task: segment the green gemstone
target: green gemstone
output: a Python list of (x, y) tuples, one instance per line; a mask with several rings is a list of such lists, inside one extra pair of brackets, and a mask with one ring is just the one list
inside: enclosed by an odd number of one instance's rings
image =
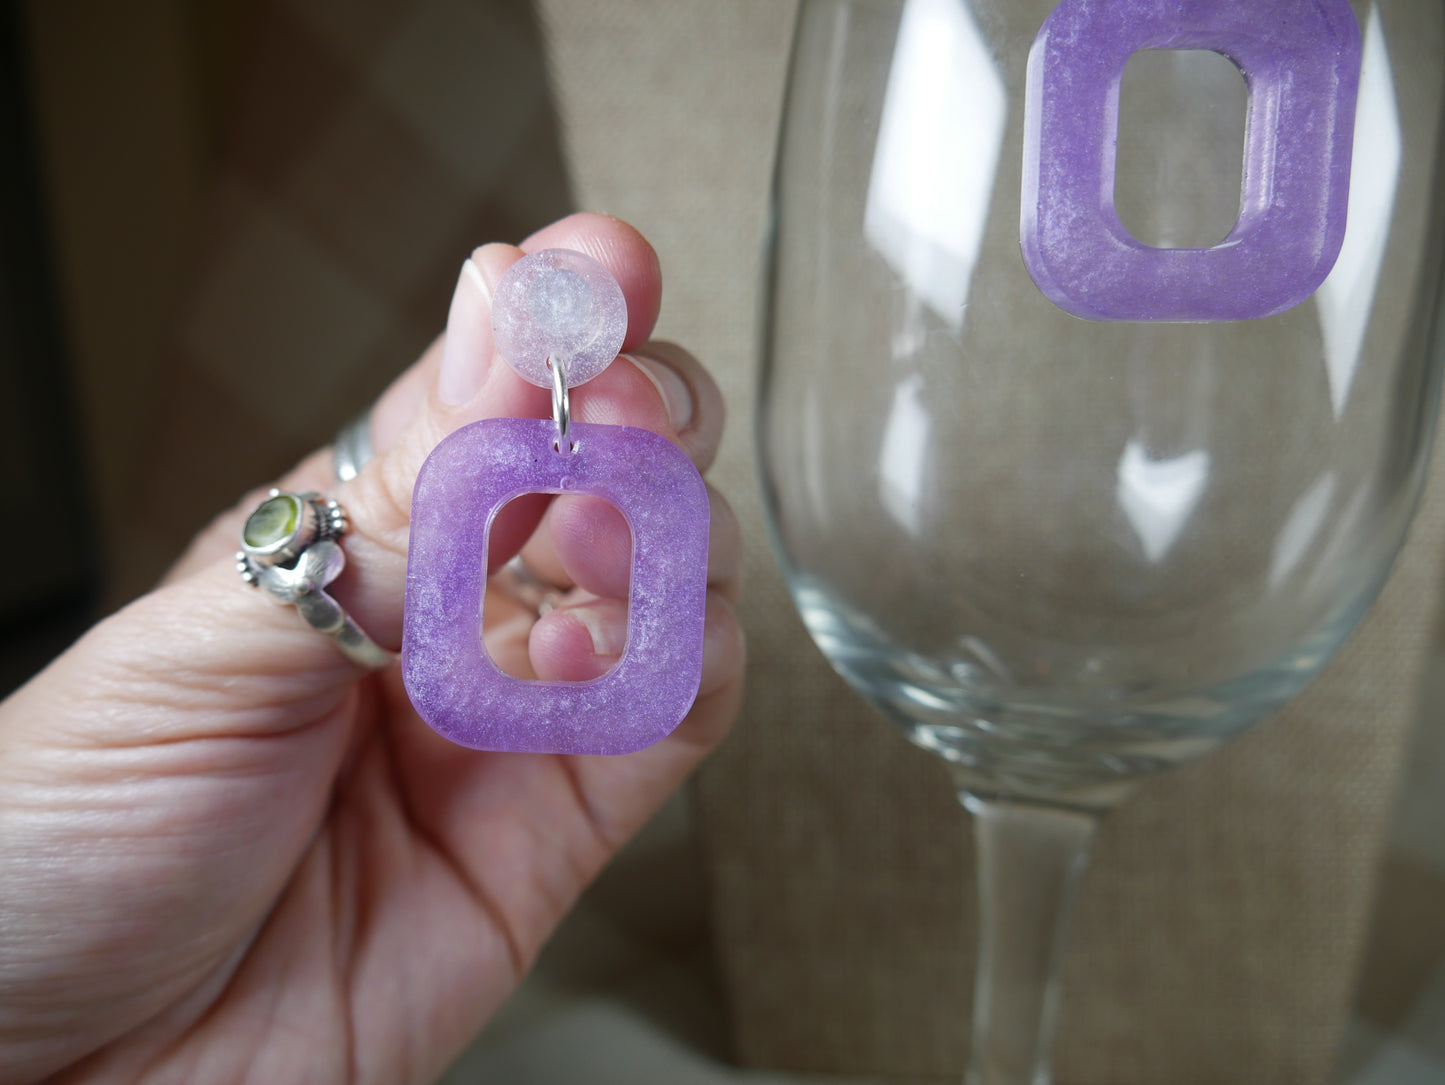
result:
[(257, 549), (262, 549), (282, 541), (290, 536), (297, 528), (301, 509), (299, 500), (289, 495), (280, 495), (264, 501), (248, 518), (244, 526), (242, 536), (245, 546)]

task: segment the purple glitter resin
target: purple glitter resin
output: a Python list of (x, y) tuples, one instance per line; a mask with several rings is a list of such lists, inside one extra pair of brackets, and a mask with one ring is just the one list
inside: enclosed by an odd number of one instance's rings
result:
[[(710, 509), (705, 485), (691, 461), (668, 440), (640, 428), (579, 424), (571, 427), (577, 450), (555, 450), (556, 426), (550, 419), (489, 419), (463, 427), (441, 442), (422, 467), (414, 490), (401, 667), (408, 694), (422, 717), (439, 733), (461, 745), (483, 750), (585, 754), (626, 754), (646, 747), (670, 735), (692, 706), (701, 679)], [(526, 681), (503, 674), (486, 654), (481, 635), (488, 539), (494, 517), (511, 499), (532, 492), (594, 494), (615, 504), (631, 527), (633, 546), (627, 645), (619, 662), (603, 677), (580, 683)]]
[[(1288, 310), (1314, 294), (1338, 258), (1345, 229), (1361, 51), (1360, 31), (1348, 0), (1063, 0), (1046, 20), (1030, 54), (1026, 103), (1021, 241), (1025, 262), (1039, 289), (1062, 309), (1085, 319), (1184, 322), (1238, 321), (1265, 317)], [(1142, 49), (1201, 49), (1219, 52), (1239, 65), (1251, 88), (1240, 219), (1226, 240), (1211, 249), (1161, 249), (1140, 244), (1120, 224), (1113, 202), (1120, 80), (1131, 54)]]

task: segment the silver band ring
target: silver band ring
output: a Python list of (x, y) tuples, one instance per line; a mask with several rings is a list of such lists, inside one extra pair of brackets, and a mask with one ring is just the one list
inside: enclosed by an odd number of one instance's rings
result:
[(341, 428), (333, 442), (334, 471), (337, 482), (345, 482), (355, 478), (374, 455), (370, 431), (370, 409), (368, 408)]
[(276, 603), (294, 605), (311, 628), (331, 636), (349, 659), (366, 669), (384, 669), (394, 661), (395, 656), (374, 642), (325, 589), (345, 568), (345, 558), (338, 541), (350, 527), (342, 506), (315, 493), (293, 493), (273, 488), (246, 520), (241, 533), (241, 548), (236, 555), (236, 569), (245, 582), (262, 590)]

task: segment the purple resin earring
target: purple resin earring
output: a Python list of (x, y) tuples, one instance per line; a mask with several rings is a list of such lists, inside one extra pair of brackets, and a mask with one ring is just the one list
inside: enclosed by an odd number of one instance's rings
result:
[[(524, 378), (553, 390), (553, 419), (494, 418), (467, 425), (440, 442), (419, 471), (413, 497), (401, 668), (407, 692), (421, 716), (439, 733), (463, 746), (492, 751), (623, 754), (644, 748), (671, 734), (692, 706), (701, 677), (709, 519), (707, 488), (692, 463), (671, 441), (640, 428), (569, 423), (568, 389), (599, 374), (618, 355), (628, 320), (621, 288), (602, 265), (578, 252), (551, 249), (524, 257), (499, 281), (492, 304), (496, 349)], [(512, 499), (529, 493), (592, 494), (617, 506), (631, 527), (633, 544), (627, 644), (618, 663), (604, 676), (579, 683), (528, 681), (506, 675), (493, 663), (482, 643), (488, 540), (496, 514)]]
[[(1301, 303), (1320, 287), (1339, 255), (1344, 236), (1362, 47), (1359, 26), (1347, 0), (1062, 0), (1044, 23), (1030, 53), (1026, 94), (1021, 240), (1025, 263), (1039, 289), (1062, 309), (1086, 319), (1181, 322), (1237, 321), (1271, 316)], [(1219, 52), (1238, 64), (1249, 84), (1250, 100), (1240, 218), (1227, 239), (1210, 249), (1159, 249), (1142, 244), (1123, 229), (1113, 205), (1120, 80), (1131, 55), (1141, 49), (1201, 49)]]

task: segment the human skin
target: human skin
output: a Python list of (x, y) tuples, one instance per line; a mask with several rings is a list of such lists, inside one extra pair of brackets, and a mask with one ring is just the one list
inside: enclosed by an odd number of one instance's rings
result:
[[(594, 875), (727, 732), (742, 696), (743, 640), (734, 612), (741, 557), (736, 521), (714, 491), (702, 687), (691, 713), (671, 736), (643, 752), (618, 758), (483, 753), (456, 747), (431, 731), (411, 709), (396, 669), (364, 675), (329, 640), (239, 581), (232, 563), (240, 524), (265, 493), (259, 487), (199, 536), (159, 588), (106, 619), (0, 707), (0, 1082), (425, 1082), (433, 1080), (513, 990), (548, 936)], [(572, 247), (602, 261), (622, 285), (630, 314), (623, 358), (571, 395), (575, 420), (646, 427), (674, 441), (704, 470), (714, 457), (724, 421), (721, 397), (705, 370), (680, 347), (647, 342), (659, 308), (662, 279), (653, 249), (628, 225), (601, 215), (574, 215), (514, 246), (484, 245), (459, 283), (446, 334), (377, 401), (371, 431), (379, 454), (354, 481), (334, 486), (330, 450), (316, 452), (276, 485), (329, 492), (349, 510), (348, 567), (331, 591), (379, 644), (399, 648), (412, 482), (430, 449), (459, 426), (484, 417), (547, 415), (550, 393), (525, 382), (491, 351), (487, 291), (525, 251)], [(506, 670), (548, 680), (582, 680), (606, 672), (624, 645), (630, 540), (620, 514), (595, 498), (535, 498), (513, 503), (495, 525), (489, 559), (494, 568), (520, 549), (532, 567), (565, 590), (564, 604), (540, 620), (503, 593), (488, 591), (488, 649)]]

